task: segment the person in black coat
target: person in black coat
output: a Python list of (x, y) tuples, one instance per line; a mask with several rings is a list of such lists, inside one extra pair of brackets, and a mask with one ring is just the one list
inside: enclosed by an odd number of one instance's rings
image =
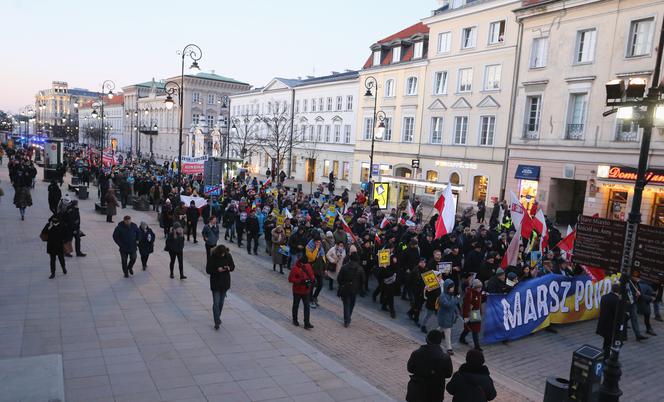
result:
[(80, 224), (81, 222), (80, 213), (77, 200), (72, 200), (65, 210), (65, 214), (68, 228), (71, 232), (71, 236), (73, 237), (75, 245), (76, 256), (80, 257), (84, 257), (87, 255), (81, 251), (81, 235)]
[(210, 276), (210, 286), (213, 297), (213, 313), (214, 327), (217, 331), (221, 323), (220, 315), (222, 310), (226, 294), (231, 284), (231, 279), (230, 272), (234, 271), (235, 265), (232, 257), (227, 247), (220, 245), (212, 249), (211, 255), (206, 264), (206, 271)]
[(253, 251), (254, 255), (257, 255), (258, 244), (259, 234), (259, 222), (253, 209), (249, 214), (246, 219), (245, 225), (247, 234), (246, 236), (247, 244), (247, 253), (251, 255), (252, 243), (253, 241)]
[(407, 364), (407, 369), (411, 373), (407, 390), (406, 401), (411, 402), (439, 402), (444, 400), (445, 379), (452, 376), (453, 370), (451, 359), (448, 354), (444, 352), (440, 346), (443, 336), (441, 332), (437, 330), (433, 330), (428, 333), (426, 340), (427, 344), (422, 346), (411, 354)]
[(48, 200), (49, 208), (52, 213), (56, 213), (59, 202), (62, 197), (62, 193), (59, 187), (55, 181), (51, 181), (50, 185), (48, 187)]
[(197, 243), (197, 226), (199, 218), (199, 212), (195, 205), (195, 201), (191, 201), (189, 206), (186, 210), (187, 232), (187, 241), (190, 241), (190, 237), (193, 232), (194, 243)]
[(58, 215), (53, 215), (41, 232), (48, 236), (46, 243), (47, 243), (47, 252), (50, 257), (50, 270), (51, 274), (49, 279), (53, 279), (55, 276), (55, 264), (56, 256), (59, 261), (64, 275), (68, 274), (65, 266), (64, 249), (65, 229), (64, 224)]
[(470, 349), (466, 355), (466, 363), (462, 364), (452, 377), (446, 387), (447, 391), (453, 396), (453, 402), (481, 402), (490, 401), (496, 398), (497, 394), (488, 369), (484, 364), (484, 357), (481, 351), (474, 349)]
[(614, 283), (611, 288), (611, 292), (601, 297), (599, 316), (595, 333), (603, 337), (603, 344), (604, 358), (608, 360), (610, 353), (614, 331), (617, 336), (621, 336), (616, 319), (620, 301), (620, 284)]
[[(133, 275), (133, 266), (135, 263), (137, 256), (136, 254), (138, 242), (140, 238), (140, 232), (137, 225), (131, 221), (131, 216), (125, 216), (122, 222), (119, 222), (113, 233), (113, 238), (115, 242), (119, 247), (120, 254), (123, 273), (125, 278), (129, 276), (128, 274)], [(126, 261), (129, 257), (129, 262)]]
[(141, 257), (142, 269), (146, 271), (149, 256), (154, 250), (155, 235), (151, 228), (145, 222), (141, 222), (139, 228), (140, 232), (140, 236), (138, 244), (139, 253)]
[(344, 327), (349, 327), (351, 318), (355, 303), (357, 294), (364, 294), (364, 278), (365, 274), (363, 269), (359, 262), (360, 260), (358, 253), (352, 253), (349, 258), (349, 262), (342, 266), (338, 274), (337, 279), (339, 285), (338, 290), (338, 294), (341, 298), (343, 303)]
[(179, 222), (175, 222), (166, 240), (165, 251), (169, 252), (170, 260), (170, 279), (174, 278), (174, 264), (177, 257), (180, 275), (180, 279), (184, 279), (188, 278), (183, 273), (183, 260), (184, 238), (184, 230)]

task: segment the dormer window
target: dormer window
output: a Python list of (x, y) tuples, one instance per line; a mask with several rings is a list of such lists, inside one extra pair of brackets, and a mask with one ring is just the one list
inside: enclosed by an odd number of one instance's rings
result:
[(397, 63), (401, 61), (401, 48), (399, 45), (398, 47), (394, 47), (392, 50), (392, 63)]
[(379, 66), (381, 63), (381, 52), (380, 50), (378, 51), (374, 51), (373, 56), (373, 66)]
[(423, 57), (423, 42), (416, 42), (414, 45), (414, 54), (413, 58), (415, 59), (419, 59)]

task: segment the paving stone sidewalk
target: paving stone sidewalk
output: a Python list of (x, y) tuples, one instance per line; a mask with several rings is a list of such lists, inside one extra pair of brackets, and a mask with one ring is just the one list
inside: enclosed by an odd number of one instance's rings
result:
[[(169, 279), (167, 273), (167, 256), (157, 244), (147, 272), (140, 271), (140, 263), (131, 279), (122, 278), (118, 254), (111, 238), (114, 225), (104, 222), (104, 217), (93, 214), (93, 200), (80, 201), (84, 233), (83, 247), (88, 256), (67, 258), (67, 276), (58, 271), (54, 280), (48, 280), (48, 257), (38, 235), (49, 215), (45, 184), (40, 182), (33, 192), (34, 207), (29, 208), (23, 223), (11, 202), (13, 193), (3, 167), (0, 177), (6, 195), (0, 202), (0, 272), (0, 358), (10, 358), (58, 354), (62, 355), (66, 401), (123, 401), (383, 401), (391, 399), (362, 378), (281, 327), (233, 294), (230, 295), (224, 308), (222, 329), (215, 331), (212, 327), (210, 307), (211, 299), (207, 277), (187, 264), (188, 280)], [(120, 210), (119, 214), (141, 215), (129, 210)]]

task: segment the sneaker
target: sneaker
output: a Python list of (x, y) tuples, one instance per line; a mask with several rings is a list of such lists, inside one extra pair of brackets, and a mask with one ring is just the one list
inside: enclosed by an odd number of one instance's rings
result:
[(82, 253), (77, 253), (76, 256), (79, 257), (84, 257), (88, 254)]
[(317, 308), (316, 304), (312, 302), (311, 304), (310, 302), (310, 308), (315, 309)]
[(657, 336), (657, 334), (651, 329), (649, 330), (647, 330), (646, 333), (652, 336)]
[(133, 268), (131, 268), (127, 271), (129, 271), (129, 274), (133, 276), (134, 275)]
[(648, 339), (648, 337), (641, 335), (637, 335), (636, 338), (637, 341), (640, 341)]
[(171, 273), (170, 276), (171, 280), (172, 279), (174, 278), (174, 274)]
[(180, 278), (181, 280), (186, 279), (187, 279), (187, 276), (181, 275)]
[(221, 325), (217, 323), (214, 325), (214, 329), (217, 330), (218, 330), (220, 326)]
[(421, 332), (425, 333), (426, 335), (427, 331), (427, 330), (426, 326), (421, 326), (420, 328)]
[(51, 279), (55, 278), (55, 274), (51, 274), (49, 277), (49, 279)]
[(293, 320), (292, 322), (294, 326), (298, 326), (298, 328), (300, 324), (299, 323), (297, 320)]

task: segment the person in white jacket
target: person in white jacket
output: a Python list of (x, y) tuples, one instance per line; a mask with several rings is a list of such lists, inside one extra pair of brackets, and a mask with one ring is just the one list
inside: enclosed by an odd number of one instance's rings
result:
[(334, 247), (327, 251), (326, 257), (328, 264), (326, 271), (329, 281), (329, 289), (333, 291), (333, 285), (337, 278), (339, 272), (343, 264), (346, 254), (345, 247), (345, 243), (339, 240)]

